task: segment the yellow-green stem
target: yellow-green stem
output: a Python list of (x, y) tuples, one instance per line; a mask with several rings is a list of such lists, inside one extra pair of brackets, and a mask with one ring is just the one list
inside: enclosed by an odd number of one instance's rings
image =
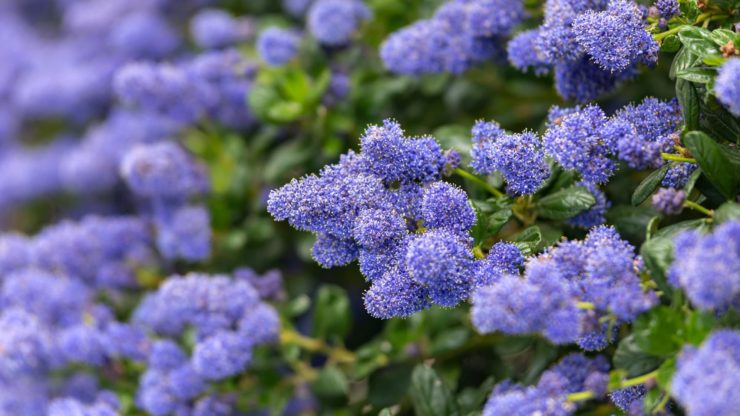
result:
[(684, 162), (696, 164), (697, 163), (696, 159), (684, 157), (679, 155), (667, 153), (661, 153), (661, 155), (662, 159), (671, 161)]
[(485, 189), (492, 194), (498, 197), (502, 197), (506, 195), (499, 190), (495, 188), (489, 184), (484, 180), (475, 175), (471, 174), (471, 173), (457, 167), (454, 172), (458, 175), (479, 185)]
[[(649, 373), (633, 378), (622, 381), (619, 386), (614, 387), (616, 388), (609, 389), (610, 392), (616, 390), (624, 388), (638, 385), (643, 384), (655, 378), (658, 373), (658, 369)], [(590, 391), (582, 391), (580, 392), (572, 393), (566, 396), (566, 399), (571, 402), (583, 401), (588, 400), (595, 398), (595, 394)]]
[(341, 347), (332, 346), (327, 344), (323, 341), (305, 336), (293, 330), (287, 329), (281, 330), (280, 339), (281, 343), (296, 345), (308, 351), (321, 353), (327, 355), (331, 360), (342, 363), (350, 363), (355, 361), (356, 357), (352, 352)]
[(710, 217), (713, 217), (714, 213), (713, 211), (708, 209), (697, 203), (689, 200), (685, 200), (683, 204), (684, 207), (698, 211)]

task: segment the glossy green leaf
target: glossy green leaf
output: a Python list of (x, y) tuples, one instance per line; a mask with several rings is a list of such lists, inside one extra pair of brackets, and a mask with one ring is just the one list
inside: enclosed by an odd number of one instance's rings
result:
[(633, 333), (635, 343), (640, 350), (648, 354), (661, 357), (667, 357), (678, 352), (683, 344), (679, 335), (683, 329), (683, 323), (680, 311), (666, 307), (657, 307), (645, 314), (639, 316), (633, 325)]
[(317, 397), (327, 402), (334, 404), (340, 404), (346, 401), (349, 390), (349, 383), (344, 373), (338, 368), (334, 366), (325, 366), (319, 373), (316, 379), (312, 384), (312, 390)]
[(683, 79), (677, 79), (675, 88), (676, 95), (680, 105), (686, 128), (690, 130), (694, 130), (698, 128), (700, 119), (700, 105), (698, 95), (694, 86), (690, 81)]
[(535, 253), (542, 240), (542, 234), (540, 228), (535, 225), (527, 228), (514, 237), (513, 244), (515, 245), (520, 249), (525, 256), (529, 256)]
[(685, 48), (686, 48), (693, 54), (701, 58), (706, 56), (720, 54), (717, 46), (712, 39), (709, 30), (704, 29), (693, 26), (685, 26), (678, 32), (678, 36)]
[(545, 197), (539, 200), (535, 207), (538, 216), (554, 220), (564, 220), (572, 217), (594, 205), (596, 201), (595, 197), (584, 187), (570, 187), (556, 192)]
[(412, 373), (410, 393), (416, 416), (455, 416), (459, 415), (459, 411), (453, 395), (450, 390), (439, 377), (433, 368), (423, 364), (418, 364)]
[(400, 364), (382, 368), (371, 374), (368, 380), (368, 401), (375, 406), (380, 407), (384, 407), (393, 405), (401, 401), (406, 394), (411, 382), (411, 375), (414, 367), (410, 364)]
[(677, 71), (676, 76), (677, 78), (686, 80), (692, 82), (698, 83), (705, 84), (709, 83), (713, 81), (717, 73), (714, 69), (696, 68), (689, 68), (679, 71)]
[(670, 358), (663, 362), (660, 366), (657, 373), (656, 380), (659, 386), (663, 389), (669, 391), (671, 382), (676, 369), (676, 362), (675, 358)]
[(624, 370), (629, 378), (645, 374), (653, 370), (659, 366), (661, 362), (661, 358), (646, 352), (638, 345), (633, 334), (626, 337), (620, 341), (614, 354), (613, 360), (615, 368)]
[(313, 318), (313, 329), (312, 334), (316, 337), (323, 339), (336, 337), (343, 338), (347, 335), (351, 326), (351, 312), (349, 299), (344, 289), (338, 286), (332, 285), (325, 285), (320, 287), (317, 293), (315, 302)]
[(726, 222), (732, 220), (740, 220), (740, 204), (733, 202), (727, 202), (715, 210), (714, 218), (717, 223), (721, 223)]
[(739, 174), (735, 168), (730, 162), (722, 147), (703, 132), (699, 131), (692, 131), (685, 134), (683, 138), (683, 142), (697, 161), (703, 172), (709, 180), (717, 189), (723, 195), (728, 199), (734, 199), (738, 192), (738, 185), (740, 185)]
[(631, 202), (633, 206), (641, 205), (660, 185), (666, 174), (670, 166), (669, 164), (664, 164), (661, 168), (654, 171), (647, 176), (637, 187), (633, 193), (631, 198)]

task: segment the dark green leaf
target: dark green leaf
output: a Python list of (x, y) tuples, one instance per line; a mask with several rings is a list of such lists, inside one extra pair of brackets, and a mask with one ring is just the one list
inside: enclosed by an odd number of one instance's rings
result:
[(473, 201), (474, 208), (476, 209), (478, 219), (473, 229), (473, 236), (477, 244), (485, 239), (498, 233), (500, 230), (512, 216), (511, 201), (509, 198), (493, 198), (486, 201)]
[(340, 404), (346, 402), (349, 386), (347, 379), (343, 372), (335, 366), (327, 366), (320, 371), (318, 376), (312, 385), (312, 389), (315, 395), (322, 400), (332, 404)]
[(378, 416), (393, 416), (393, 415), (392, 411), (388, 408), (383, 408), (378, 414)]
[(653, 388), (648, 391), (644, 397), (643, 402), (643, 407), (645, 414), (650, 415), (654, 414), (660, 404), (665, 393), (661, 389)]
[(676, 52), (681, 47), (681, 43), (677, 35), (670, 35), (663, 40), (660, 48), (662, 52), (669, 52), (667, 53)]
[(269, 121), (280, 123), (284, 123), (293, 121), (297, 119), (302, 115), (304, 108), (301, 103), (292, 101), (284, 101), (280, 100), (271, 104), (266, 113)]
[(733, 199), (736, 197), (739, 183), (738, 176), (740, 176), (733, 165), (729, 160), (721, 146), (704, 133), (700, 131), (692, 131), (685, 134), (683, 138), (683, 142), (697, 162), (708, 179), (727, 199)]
[(645, 374), (653, 370), (659, 366), (662, 360), (659, 358), (642, 350), (636, 343), (634, 334), (628, 336), (621, 340), (615, 352), (613, 360), (615, 368), (625, 370), (628, 377), (633, 377)]
[(683, 344), (679, 334), (683, 331), (683, 322), (679, 311), (666, 307), (657, 307), (647, 313), (640, 316), (633, 324), (634, 337), (635, 343), (640, 350), (649, 354), (661, 357), (667, 357), (678, 352)]
[(514, 238), (513, 243), (515, 245), (521, 250), (524, 256), (529, 256), (535, 253), (542, 239), (542, 234), (540, 229), (537, 225), (526, 228)]
[(700, 219), (681, 222), (659, 230), (655, 232), (652, 238), (644, 243), (640, 249), (640, 253), (651, 275), (663, 291), (670, 290), (666, 283), (665, 274), (673, 259), (673, 238), (679, 233), (686, 230), (695, 229), (700, 229), (707, 226), (705, 220)]
[(572, 217), (583, 211), (588, 209), (596, 203), (595, 197), (585, 188), (581, 187), (570, 187), (556, 192), (545, 197), (539, 200), (536, 205), (536, 211), (539, 216), (550, 219), (557, 220), (564, 220)]
[(699, 60), (698, 56), (694, 54), (686, 47), (682, 47), (676, 55), (673, 60), (669, 73), (670, 78), (675, 80), (677, 72), (691, 67)]
[(733, 202), (727, 202), (719, 207), (715, 212), (714, 218), (717, 223), (721, 223), (732, 220), (740, 220), (740, 204)]
[(669, 164), (664, 164), (661, 168), (650, 173), (637, 187), (632, 195), (631, 202), (633, 206), (639, 205), (647, 199), (660, 185), (670, 166)]
[(719, 46), (723, 46), (729, 43), (733, 43), (740, 40), (740, 36), (731, 30), (719, 28), (714, 30), (710, 33), (710, 38)]
[(700, 345), (716, 325), (716, 319), (711, 312), (699, 311), (698, 310), (690, 313), (686, 321), (685, 330), (683, 337), (686, 342), (695, 345)]
[(679, 38), (684, 46), (686, 48), (695, 55), (702, 58), (708, 55), (715, 55), (720, 53), (717, 46), (712, 39), (709, 30), (687, 25), (680, 30), (678, 34)]
[(700, 121), (701, 129), (711, 134), (715, 137), (729, 141), (739, 143), (740, 141), (740, 118), (734, 116), (725, 109), (725, 107), (718, 103), (716, 99), (710, 97), (707, 102), (702, 104), (702, 112), (703, 116)]
[(682, 111), (685, 126), (689, 130), (694, 130), (698, 129), (700, 118), (700, 102), (695, 88), (691, 82), (684, 79), (678, 79), (675, 86), (676, 94), (678, 100)]
[(679, 71), (677, 71), (676, 76), (677, 78), (686, 80), (692, 82), (698, 83), (705, 84), (712, 82), (716, 75), (716, 71), (712, 69), (698, 68), (690, 68)]
[(412, 373), (410, 395), (417, 416), (457, 416), (459, 413), (456, 402), (450, 390), (431, 367), (423, 364), (418, 364)]
[(658, 384), (661, 388), (665, 390), (669, 390), (672, 379), (676, 369), (676, 362), (675, 358), (669, 358), (659, 367), (657, 377), (656, 375), (656, 380)]
[(384, 407), (393, 405), (401, 401), (405, 395), (410, 385), (413, 366), (410, 364), (400, 364), (383, 368), (371, 374), (368, 380), (368, 401), (375, 406), (380, 407)]
[(339, 337), (337, 338), (342, 338), (346, 336), (351, 326), (351, 312), (349, 299), (344, 289), (338, 286), (332, 285), (324, 285), (318, 291), (316, 298), (314, 311), (313, 328), (312, 334), (316, 337), (322, 339)]

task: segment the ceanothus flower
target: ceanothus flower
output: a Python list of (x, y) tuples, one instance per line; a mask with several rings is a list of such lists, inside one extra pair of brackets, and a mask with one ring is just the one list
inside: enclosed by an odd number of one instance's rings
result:
[(615, 118), (628, 123), (634, 128), (634, 132), (621, 135), (617, 142), (617, 153), (619, 158), (624, 161), (631, 167), (637, 169), (644, 169), (652, 167), (657, 167), (664, 163), (661, 157), (661, 152), (670, 152), (680, 131), (682, 120), (680, 108), (676, 99), (666, 102), (648, 96), (638, 105), (629, 105), (622, 108), (616, 113)]
[(681, 190), (677, 190), (673, 188), (660, 188), (652, 197), (651, 202), (653, 207), (660, 212), (669, 215), (678, 215), (683, 209), (683, 204), (686, 199), (686, 193)]
[(520, 249), (514, 244), (505, 242), (498, 242), (491, 247), (485, 259), (479, 262), (476, 272), (474, 282), (475, 286), (488, 286), (495, 282), (506, 274), (518, 275), (521, 267), (524, 265), (524, 256)]
[(569, 100), (573, 100), (579, 103), (586, 103), (596, 99), (602, 94), (612, 90), (620, 82), (634, 77), (637, 73), (635, 69), (631, 67), (619, 73), (613, 73), (600, 67), (589, 59), (587, 55), (582, 55), (581, 57), (571, 61), (556, 62), (554, 71), (555, 77), (555, 88), (559, 95), (565, 99)]
[(353, 236), (356, 242), (365, 249), (377, 249), (386, 245), (391, 242), (401, 239), (408, 234), (406, 222), (402, 216), (392, 210), (376, 209), (368, 209), (361, 211), (355, 222), (355, 226), (353, 232)]
[(671, 284), (684, 290), (693, 304), (701, 309), (722, 311), (729, 307), (740, 308), (740, 221), (733, 220), (719, 226), (710, 234), (704, 236), (693, 230), (682, 233), (675, 238), (675, 246), (674, 261), (668, 272), (668, 277)]
[(461, 241), (457, 234), (446, 229), (438, 229), (426, 232), (417, 237), (412, 239), (408, 246), (405, 265), (409, 275), (415, 282), (428, 288), (429, 295), (433, 302), (446, 307), (452, 307), (468, 297), (474, 274), (474, 262), (472, 253), (466, 241)]
[(511, 415), (522, 416), (534, 415), (564, 416), (573, 414), (577, 409), (577, 403), (568, 402), (566, 395), (587, 389), (588, 381), (599, 377), (608, 376), (609, 364), (602, 356), (588, 358), (581, 354), (572, 353), (567, 355), (558, 363), (545, 371), (541, 376), (537, 384), (532, 386), (525, 386), (514, 384), (507, 380), (495, 386), (483, 410), (483, 416)]
[(531, 194), (537, 191), (550, 175), (550, 170), (546, 161), (540, 138), (532, 132), (526, 132), (518, 134), (507, 134), (500, 130), (498, 124), (492, 123), (478, 122), (473, 129), (473, 148), (471, 152), (473, 168), (480, 173), (489, 174), (495, 171), (501, 172), (507, 182), (507, 190), (511, 193), (517, 195)]
[(188, 358), (182, 348), (173, 341), (168, 339), (156, 340), (152, 345), (147, 362), (149, 368), (162, 371), (169, 371), (179, 367), (185, 363)]
[(720, 67), (719, 72), (715, 80), (714, 89), (716, 95), (719, 102), (723, 104), (733, 115), (740, 117), (740, 86), (738, 82), (740, 78), (740, 58), (734, 57), (729, 59)]
[(537, 40), (540, 35), (538, 29), (532, 29), (520, 33), (510, 40), (507, 46), (507, 51), (508, 59), (512, 66), (522, 71), (532, 70), (536, 76), (541, 76), (549, 73), (552, 68), (541, 52), (537, 48)]
[(162, 256), (168, 259), (182, 259), (190, 261), (201, 261), (207, 259), (211, 253), (211, 237), (210, 216), (208, 210), (203, 206), (189, 206), (185, 205), (172, 210), (168, 208), (158, 213), (155, 223), (157, 228), (156, 245)]
[(633, 415), (632, 409), (636, 408), (640, 410), (636, 415), (641, 415), (642, 413), (644, 398), (647, 392), (645, 385), (641, 384), (634, 386), (628, 387), (613, 391), (608, 395), (612, 403), (621, 410), (629, 415)]
[(292, 30), (275, 27), (270, 27), (259, 34), (256, 45), (257, 50), (260, 56), (268, 65), (275, 66), (283, 66), (293, 59), (297, 54), (300, 44), (301, 39), (299, 35)]
[(50, 367), (52, 360), (52, 351), (53, 347), (51, 335), (46, 328), (33, 314), (17, 308), (6, 308), (0, 314), (0, 331), (3, 335), (0, 339), (0, 380), (15, 379), (42, 374)]
[(575, 18), (573, 24), (576, 40), (590, 56), (593, 61), (606, 70), (613, 72), (621, 72), (637, 63), (654, 64), (657, 60), (659, 46), (647, 30), (640, 11), (636, 4), (631, 0), (611, 0), (604, 11), (588, 11)]
[(359, 254), (359, 248), (355, 242), (350, 239), (341, 239), (327, 233), (317, 234), (317, 238), (312, 248), (312, 257), (319, 265), (326, 268), (330, 268), (347, 265), (356, 259)]
[(678, 0), (656, 0), (655, 4), (654, 4), (657, 9), (660, 16), (665, 19), (669, 19), (680, 14), (680, 8)]
[(612, 175), (617, 166), (609, 156), (613, 154), (617, 141), (623, 126), (608, 121), (604, 113), (597, 105), (590, 105), (582, 108), (578, 107), (563, 111), (556, 107), (551, 110), (549, 117), (548, 128), (543, 137), (544, 150), (566, 169), (579, 171), (585, 181), (598, 184), (605, 183)]
[(382, 319), (389, 319), (395, 317), (406, 317), (430, 307), (429, 297), (427, 289), (413, 280), (404, 269), (397, 267), (388, 271), (380, 278), (374, 281), (364, 295), (364, 302), (366, 310), (371, 316)]
[(230, 46), (237, 42), (245, 40), (251, 35), (252, 31), (251, 25), (248, 21), (234, 17), (224, 10), (214, 9), (205, 9), (198, 12), (190, 21), (190, 31), (195, 42), (200, 47), (206, 49), (216, 49)]
[(678, 162), (670, 165), (661, 183), (662, 186), (676, 188), (683, 188), (688, 181), (692, 173), (696, 170), (697, 166), (694, 164), (686, 162)]
[(740, 386), (740, 331), (725, 329), (712, 332), (700, 347), (686, 346), (678, 357), (676, 372), (671, 383), (671, 391), (673, 396), (684, 408), (687, 414), (694, 416), (728, 415), (735, 414), (740, 407), (740, 397), (736, 394)]
[(307, 27), (311, 34), (322, 44), (329, 46), (340, 46), (348, 43), (352, 35), (359, 27), (362, 22), (370, 18), (371, 12), (369, 8), (360, 0), (317, 0), (308, 8), (307, 21)]
[(421, 216), (427, 229), (445, 229), (464, 234), (476, 223), (476, 214), (465, 191), (451, 184), (444, 182), (435, 182), (425, 187), (422, 200)]

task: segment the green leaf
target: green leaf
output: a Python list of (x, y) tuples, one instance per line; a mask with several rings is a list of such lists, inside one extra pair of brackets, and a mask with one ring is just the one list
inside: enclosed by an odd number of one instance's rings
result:
[(655, 232), (652, 238), (644, 243), (640, 249), (640, 253), (648, 270), (663, 291), (667, 292), (669, 288), (666, 283), (665, 274), (673, 260), (673, 240), (676, 235), (681, 232), (692, 229), (699, 229), (706, 226), (705, 220), (700, 219), (681, 222), (659, 230)]
[(639, 316), (633, 325), (633, 332), (635, 343), (641, 351), (655, 356), (664, 357), (670, 356), (678, 352), (682, 346), (682, 341), (679, 335), (683, 329), (683, 322), (679, 311), (666, 307), (657, 307), (645, 314)]
[(459, 415), (457, 405), (452, 393), (431, 367), (423, 364), (418, 364), (412, 373), (411, 382), (410, 394), (416, 415), (421, 416), (455, 416)]
[(393, 416), (391, 409), (387, 408), (383, 408), (378, 414), (378, 416)]
[(714, 30), (710, 34), (710, 38), (719, 46), (723, 46), (729, 43), (734, 43), (740, 40), (740, 36), (733, 31), (726, 29), (719, 28)]
[(341, 339), (347, 335), (351, 326), (351, 312), (349, 299), (344, 289), (338, 286), (332, 285), (324, 285), (318, 291), (316, 296), (313, 320), (313, 329), (312, 334), (316, 337), (322, 339), (333, 338), (337, 337)]
[(335, 366), (325, 366), (319, 373), (317, 378), (312, 385), (312, 389), (315, 395), (326, 402), (334, 404), (340, 404), (346, 402), (347, 397), (349, 390), (349, 384), (345, 375), (340, 369)]
[(700, 120), (701, 129), (711, 134), (715, 137), (721, 138), (731, 142), (740, 142), (740, 118), (734, 116), (714, 98), (710, 98), (705, 103), (701, 103), (703, 116)]
[(712, 39), (709, 31), (705, 29), (686, 25), (678, 32), (678, 36), (682, 43), (692, 54), (697, 55), (700, 59), (708, 55), (715, 55), (720, 53), (716, 45)]
[(707, 65), (716, 67), (720, 66), (726, 62), (727, 58), (717, 55), (710, 55), (712, 56), (703, 57), (702, 62)]
[(669, 73), (670, 79), (675, 79), (677, 72), (694, 66), (699, 59), (699, 57), (691, 52), (687, 47), (682, 47), (676, 55), (673, 60)]
[(473, 229), (473, 236), (476, 243), (479, 243), (489, 237), (496, 235), (512, 216), (512, 202), (510, 198), (505, 197), (503, 198), (492, 198), (485, 201), (472, 201), (477, 214), (478, 219)]
[(631, 202), (633, 206), (639, 205), (643, 202), (659, 187), (667, 172), (670, 166), (669, 164), (664, 164), (661, 168), (650, 173), (637, 187), (633, 193), (631, 198)]
[(684, 79), (677, 79), (675, 88), (676, 93), (682, 112), (686, 128), (690, 130), (694, 130), (698, 128), (700, 117), (700, 105), (698, 95), (695, 88), (692, 83)]
[(676, 76), (678, 78), (697, 83), (705, 84), (709, 83), (713, 81), (716, 75), (716, 71), (712, 69), (696, 68), (690, 68), (679, 71), (677, 71)]
[(712, 313), (703, 311), (697, 311), (690, 312), (690, 314), (686, 320), (685, 330), (683, 337), (687, 343), (695, 345), (700, 345), (709, 333), (713, 330), (717, 323), (716, 319)]
[(527, 228), (521, 232), (514, 238), (513, 243), (515, 245), (520, 249), (525, 257), (533, 254), (536, 252), (539, 245), (542, 240), (542, 234), (539, 226), (534, 225)]
[(643, 399), (643, 409), (646, 415), (650, 415), (655, 414), (658, 409), (657, 409), (661, 402), (664, 394), (666, 394), (657, 388), (651, 388), (645, 395)]
[(667, 53), (676, 52), (681, 47), (681, 43), (677, 35), (669, 35), (661, 41), (660, 50), (663, 52), (669, 52)]
[(658, 372), (656, 376), (656, 380), (659, 386), (666, 391), (670, 391), (670, 384), (676, 369), (676, 362), (675, 358), (669, 358), (659, 367)]
[(304, 108), (301, 103), (292, 101), (278, 101), (271, 104), (266, 113), (268, 120), (279, 123), (285, 123), (293, 121), (297, 119), (302, 115)]
[(543, 198), (538, 201), (535, 208), (538, 216), (554, 220), (564, 220), (572, 217), (594, 205), (596, 201), (595, 197), (584, 187), (570, 187), (556, 192)]
[(728, 199), (733, 199), (736, 197), (739, 183), (738, 176), (740, 176), (733, 165), (728, 158), (721, 146), (704, 133), (700, 131), (690, 131), (684, 135), (683, 142), (697, 161), (704, 174), (720, 193)]
[(621, 340), (614, 354), (613, 360), (615, 368), (625, 370), (628, 377), (633, 377), (645, 374), (653, 370), (659, 366), (661, 362), (660, 358), (646, 352), (637, 345), (634, 333)]
[(390, 406), (400, 402), (405, 395), (410, 385), (413, 365), (409, 364), (400, 364), (386, 367), (379, 370), (371, 374), (368, 380), (368, 401), (375, 406), (380, 407)]
[(740, 204), (733, 202), (727, 202), (722, 205), (717, 209), (715, 211), (714, 218), (717, 223), (721, 223), (726, 222), (732, 220), (740, 220)]

